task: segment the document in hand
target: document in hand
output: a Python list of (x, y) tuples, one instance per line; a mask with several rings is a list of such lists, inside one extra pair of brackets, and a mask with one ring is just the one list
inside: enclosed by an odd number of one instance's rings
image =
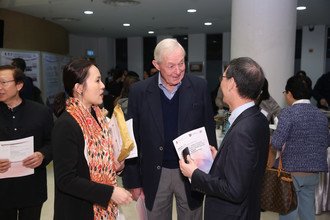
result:
[(7, 178), (26, 176), (29, 175), (34, 174), (34, 169), (28, 168), (24, 166), (23, 165), (22, 161), (27, 157), (33, 154), (34, 144), (34, 138), (35, 137), (31, 136), (30, 137), (19, 139), (8, 141), (0, 141), (0, 158), (3, 159), (7, 159), (11, 162), (11, 166), (8, 171), (4, 173), (0, 173), (0, 179)]
[(177, 153), (180, 159), (182, 159), (182, 151), (187, 147), (189, 148), (190, 156), (194, 161), (199, 169), (206, 173), (208, 173), (211, 167), (213, 162), (213, 158), (211, 152), (206, 132), (205, 127), (203, 127), (187, 132), (184, 134), (173, 140), (174, 145)]
[[(123, 159), (127, 159), (137, 157), (137, 147), (134, 136), (133, 127), (133, 119), (129, 119), (126, 123), (127, 129), (127, 135), (124, 137), (121, 135), (119, 126), (116, 117), (110, 117), (112, 118), (107, 120), (109, 120), (111, 135), (111, 139), (114, 152), (114, 157), (118, 159), (118, 161), (122, 161)], [(129, 139), (127, 138), (131, 139), (129, 141), (133, 143), (133, 149), (129, 148), (123, 148), (124, 144), (123, 145), (124, 141), (123, 139)], [(125, 158), (120, 158), (120, 155), (123, 155), (123, 153), (125, 154)]]

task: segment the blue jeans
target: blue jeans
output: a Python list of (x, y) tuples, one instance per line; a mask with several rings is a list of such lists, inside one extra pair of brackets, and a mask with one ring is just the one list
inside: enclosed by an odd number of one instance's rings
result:
[(319, 174), (311, 174), (313, 175), (303, 176), (293, 176), (294, 187), (297, 195), (298, 203), (297, 209), (294, 210), (286, 215), (280, 215), (279, 218), (281, 220), (296, 220), (299, 215), (299, 220), (315, 220), (315, 189), (319, 181)]

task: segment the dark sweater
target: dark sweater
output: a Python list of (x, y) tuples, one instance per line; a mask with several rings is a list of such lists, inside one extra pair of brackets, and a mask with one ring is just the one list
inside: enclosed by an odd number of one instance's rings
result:
[(174, 139), (177, 138), (178, 134), (178, 120), (179, 100), (179, 90), (178, 90), (170, 101), (161, 90), (160, 94), (161, 92), (161, 100), (163, 117), (164, 131), (164, 135), (165, 143), (163, 159), (163, 167), (167, 168), (174, 169), (179, 167), (178, 158), (173, 142)]

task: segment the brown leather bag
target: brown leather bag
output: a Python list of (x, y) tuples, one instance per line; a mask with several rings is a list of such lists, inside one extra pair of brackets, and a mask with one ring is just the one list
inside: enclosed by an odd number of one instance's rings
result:
[(286, 172), (282, 169), (282, 160), (280, 155), (278, 169), (266, 168), (262, 183), (261, 192), (261, 209), (274, 212), (281, 214), (286, 214), (296, 209), (297, 207), (297, 198), (296, 193), (294, 189), (293, 180), (290, 173)]

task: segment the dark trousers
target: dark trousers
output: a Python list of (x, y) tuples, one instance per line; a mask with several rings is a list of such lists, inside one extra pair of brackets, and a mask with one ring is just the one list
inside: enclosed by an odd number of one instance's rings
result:
[(42, 203), (40, 206), (36, 206), (20, 208), (14, 208), (4, 209), (0, 208), (0, 219), (7, 220), (40, 220), (41, 211), (42, 207)]

